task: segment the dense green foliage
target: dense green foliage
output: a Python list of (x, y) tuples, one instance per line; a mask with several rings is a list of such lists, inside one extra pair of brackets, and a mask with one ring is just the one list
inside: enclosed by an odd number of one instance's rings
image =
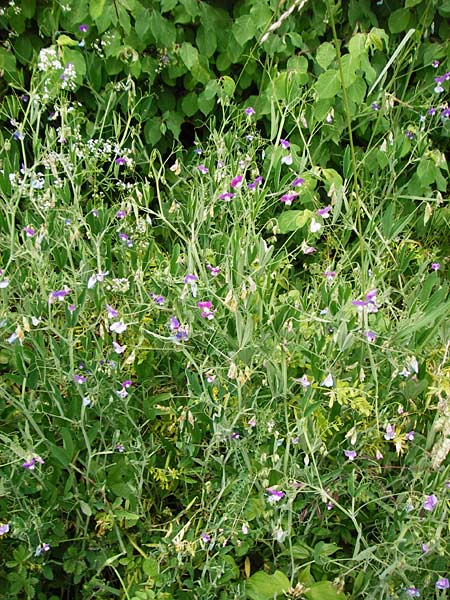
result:
[(242, 1), (229, 8), (195, 0), (39, 2), (21, 1), (0, 10), (6, 38), (0, 48), (2, 144), (0, 150), (0, 591), (1, 599), (254, 600), (288, 599), (327, 600), (445, 598), (449, 585), (450, 420), (449, 225), (447, 148), (449, 135), (449, 2), (279, 2)]

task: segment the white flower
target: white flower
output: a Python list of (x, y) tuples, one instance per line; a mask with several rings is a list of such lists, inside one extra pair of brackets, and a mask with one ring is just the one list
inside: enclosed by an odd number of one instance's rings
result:
[(315, 220), (315, 219), (313, 216), (310, 226), (310, 231), (314, 233), (319, 231), (321, 228), (321, 224)]
[(8, 287), (9, 285), (9, 279), (3, 279), (5, 280), (0, 281), (0, 289), (3, 289)]
[(333, 387), (333, 378), (331, 374), (328, 374), (326, 378), (322, 381), (321, 385), (329, 388)]
[(110, 326), (110, 331), (112, 331), (118, 334), (122, 333), (127, 330), (127, 325), (122, 322), (123, 321), (117, 321), (119, 322), (112, 323)]

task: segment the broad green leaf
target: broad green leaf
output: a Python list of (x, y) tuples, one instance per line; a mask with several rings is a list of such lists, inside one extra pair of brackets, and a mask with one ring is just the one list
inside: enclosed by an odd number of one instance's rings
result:
[(180, 56), (186, 66), (189, 70), (197, 63), (199, 54), (197, 49), (191, 44), (187, 42), (183, 42), (179, 50)]
[(232, 29), (232, 33), (237, 42), (242, 47), (246, 42), (255, 37), (257, 31), (255, 23), (251, 16), (247, 14), (239, 17), (233, 24)]
[(220, 78), (220, 84), (223, 96), (227, 98), (231, 98), (233, 96), (235, 89), (235, 83), (233, 79), (228, 76), (224, 76)]
[(346, 54), (341, 58), (342, 71), (344, 82), (345, 87), (348, 88), (355, 82), (356, 78), (356, 67), (355, 63), (359, 60), (357, 58), (355, 62), (355, 60), (350, 54)]
[(405, 3), (405, 8), (410, 8), (415, 6), (423, 2), (423, 0), (406, 0)]
[(176, 37), (176, 29), (174, 24), (155, 10), (151, 13), (150, 22), (150, 28), (156, 40), (162, 47), (169, 48), (175, 43)]
[(104, 9), (105, 4), (105, 0), (90, 0), (89, 8), (89, 12), (92, 19), (95, 20), (99, 17), (100, 17)]
[(304, 595), (307, 600), (345, 600), (346, 596), (341, 592), (340, 592), (332, 585), (330, 581), (321, 581), (312, 584)]
[(405, 31), (409, 28), (411, 17), (410, 11), (406, 8), (400, 8), (392, 13), (389, 17), (388, 22), (390, 32), (396, 34)]
[(352, 37), (349, 43), (349, 51), (351, 55), (359, 56), (365, 53), (366, 49), (366, 44), (367, 34), (363, 33), (358, 33)]
[(197, 102), (198, 103), (198, 107), (205, 116), (209, 114), (212, 110), (216, 103), (215, 95), (211, 97), (210, 95), (204, 91), (199, 94)]
[(215, 32), (212, 27), (208, 29), (206, 26), (200, 25), (197, 31), (196, 38), (196, 42), (199, 50), (201, 54), (207, 58), (211, 58), (216, 50), (217, 46), (217, 40)]
[(22, 0), (21, 3), (21, 11), (22, 15), (26, 18), (31, 18), (34, 16), (36, 8), (36, 0)]
[(161, 0), (160, 5), (161, 3), (161, 13), (164, 13), (169, 12), (178, 4), (178, 0)]
[(175, 139), (178, 139), (180, 134), (182, 124), (184, 120), (184, 115), (175, 111), (168, 111), (163, 114), (163, 118), (168, 130), (172, 133)]
[(246, 596), (252, 600), (273, 600), (276, 598), (280, 599), (285, 597), (284, 592), (288, 590), (291, 586), (289, 580), (283, 572), (277, 571), (272, 575), (259, 571), (250, 577), (246, 586)]
[(4, 48), (0, 46), (0, 70), (12, 73), (16, 70), (16, 60), (13, 54)]
[(293, 70), (298, 71), (305, 74), (308, 70), (308, 59), (304, 56), (294, 56), (289, 58), (286, 65), (288, 70)]
[(428, 159), (422, 159), (419, 164), (417, 170), (417, 174), (423, 186), (427, 186), (434, 182), (436, 178), (436, 173), (437, 169), (434, 162)]
[(340, 84), (338, 74), (338, 72), (334, 70), (329, 70), (320, 75), (314, 86), (317, 93), (319, 99), (327, 99), (335, 97), (340, 91)]
[(367, 39), (368, 43), (372, 50), (376, 49), (377, 50), (382, 51), (384, 46), (386, 50), (388, 50), (389, 44), (389, 38), (387, 34), (383, 29), (377, 28), (372, 28), (369, 33)]
[(298, 230), (306, 225), (311, 219), (312, 214), (310, 210), (306, 209), (304, 210), (287, 210), (279, 215), (277, 218), (279, 230), (283, 234)]
[(189, 117), (193, 116), (197, 112), (198, 108), (197, 94), (194, 92), (190, 92), (181, 100), (181, 108), (184, 114)]
[(334, 45), (329, 42), (325, 42), (316, 50), (316, 59), (319, 65), (325, 70), (326, 70), (336, 57), (336, 51)]
[(361, 77), (356, 77), (352, 84), (348, 89), (348, 93), (349, 99), (357, 104), (357, 105), (362, 104), (365, 98), (367, 87)]
[(161, 126), (162, 122), (159, 117), (154, 117), (147, 122), (144, 128), (144, 134), (146, 142), (151, 145), (155, 145), (162, 137)]
[(71, 46), (73, 47), (78, 45), (77, 41), (64, 34), (60, 35), (57, 39), (57, 44), (60, 46)]

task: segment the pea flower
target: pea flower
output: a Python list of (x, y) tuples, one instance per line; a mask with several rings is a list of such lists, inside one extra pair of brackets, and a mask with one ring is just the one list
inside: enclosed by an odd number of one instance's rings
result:
[(413, 431), (411, 431), (405, 434), (405, 439), (408, 441), (413, 441), (415, 436), (415, 432)]
[(420, 597), (420, 591), (415, 587), (407, 587), (405, 591), (407, 595), (408, 595), (411, 597)]
[(293, 192), (285, 194), (279, 200), (287, 206), (290, 206), (295, 198), (299, 195), (297, 192)]
[(2, 536), (9, 532), (10, 528), (9, 524), (7, 523), (3, 524), (0, 524), (0, 536)]
[(78, 384), (83, 384), (86, 382), (87, 378), (84, 376), (77, 374), (76, 373), (73, 377), (73, 381)]
[(125, 352), (126, 346), (127, 345), (121, 345), (115, 341), (113, 341), (112, 344), (114, 352), (118, 354), (122, 354)]
[(202, 533), (200, 537), (201, 540), (205, 543), (209, 543), (211, 541), (211, 537), (210, 535), (206, 533)]
[(344, 454), (349, 461), (353, 461), (356, 457), (357, 456), (357, 452), (353, 450), (346, 450), (345, 449)]
[(213, 267), (212, 265), (208, 264), (206, 265), (209, 270), (211, 274), (211, 276), (216, 277), (220, 272), (220, 268), (218, 267)]
[(111, 324), (109, 329), (114, 332), (118, 334), (120, 334), (127, 330), (127, 325), (122, 322), (121, 320)]
[(377, 102), (373, 102), (371, 105), (371, 109), (375, 111), (379, 111), (380, 107), (379, 103)]
[(317, 210), (317, 214), (323, 218), (329, 218), (332, 207), (329, 205), (325, 207)]
[(115, 163), (120, 166), (126, 165), (127, 163), (127, 158), (122, 156), (115, 158)]
[(429, 552), (429, 546), (425, 543), (424, 542), (421, 546), (422, 552), (425, 554)]
[(322, 381), (321, 386), (331, 388), (333, 385), (333, 378), (331, 374), (328, 374), (326, 378)]
[(310, 226), (310, 230), (312, 233), (316, 233), (317, 232), (321, 229), (321, 225), (319, 221), (318, 223), (313, 216)]
[(294, 180), (291, 185), (294, 187), (298, 187), (302, 186), (305, 180), (304, 179), (304, 178), (299, 177), (295, 179)]
[(449, 589), (450, 587), (450, 582), (448, 578), (439, 578), (435, 585), (437, 589), (442, 590)]
[(23, 230), (25, 233), (27, 237), (32, 237), (34, 236), (36, 232), (32, 227), (28, 226), (29, 227), (24, 227)]
[[(88, 281), (87, 286), (88, 289), (92, 289), (96, 284), (97, 282), (101, 282), (103, 281), (105, 276), (109, 274), (108, 270), (107, 272), (100, 272), (91, 276)], [(119, 236), (120, 238), (120, 233)]]
[(270, 488), (266, 488), (268, 502), (272, 504), (279, 502), (285, 495), (285, 493), (272, 487)]
[(432, 67), (434, 68), (438, 68), (440, 64), (440, 61), (438, 60), (434, 60), (432, 63)]
[(311, 383), (308, 379), (307, 375), (305, 374), (300, 378), (298, 378), (294, 379), (294, 382), (299, 383), (302, 385), (303, 389), (307, 389), (311, 384)]
[(116, 444), (114, 448), (114, 450), (120, 453), (123, 453), (125, 449), (125, 446), (122, 444)]
[(202, 164), (197, 167), (201, 174), (207, 174), (209, 171), (209, 169)]
[(218, 198), (221, 200), (224, 200), (229, 201), (236, 196), (235, 195), (235, 194), (230, 192), (227, 192), (220, 194)]
[(230, 183), (230, 187), (234, 189), (238, 189), (242, 185), (243, 177), (242, 175), (237, 175), (239, 176), (234, 177)]
[(425, 510), (430, 512), (434, 510), (438, 503), (438, 498), (433, 494), (428, 496), (424, 502), (423, 507)]
[(48, 304), (52, 304), (55, 300), (57, 300), (61, 302), (65, 297), (71, 293), (71, 289), (64, 289), (62, 290), (52, 291), (49, 296)]
[(290, 142), (284, 139), (280, 139), (279, 142), (282, 147), (282, 148), (287, 149), (290, 147)]
[(288, 166), (292, 165), (293, 161), (292, 155), (290, 153), (289, 155), (283, 156), (281, 159), (281, 163), (284, 164), (288, 165)]
[(81, 24), (79, 27), (79, 31), (82, 33), (87, 33), (89, 28), (88, 25), (84, 24)]
[(3, 279), (5, 280), (0, 281), (0, 289), (4, 289), (8, 287), (9, 285), (9, 279)]
[(247, 107), (244, 111), (244, 112), (247, 116), (251, 116), (255, 114), (255, 111), (253, 107)]
[(107, 315), (109, 319), (117, 318), (119, 316), (119, 312), (110, 305), (108, 304), (106, 305), (107, 311)]
[(372, 343), (373, 342), (376, 340), (376, 335), (373, 331), (369, 330), (370, 331), (367, 331), (365, 335), (366, 335), (367, 340)]
[(151, 294), (150, 292), (150, 296), (154, 301), (155, 303), (159, 305), (163, 305), (165, 301), (165, 300), (164, 296), (160, 295), (158, 295), (152, 292)]
[(435, 271), (439, 270), (441, 267), (440, 263), (436, 262), (437, 263), (432, 263), (431, 265), (431, 269)]
[(255, 179), (252, 183), (248, 183), (247, 185), (248, 189), (254, 190), (259, 184), (263, 182), (263, 178), (260, 176), (259, 176), (255, 178)]
[(45, 464), (45, 462), (39, 455), (35, 455), (35, 456), (31, 458), (31, 460), (22, 464), (22, 467), (29, 470), (34, 470), (35, 468), (36, 463), (43, 464)]
[(194, 274), (186, 274), (184, 278), (184, 283), (187, 284), (192, 284), (198, 281), (198, 276)]
[(325, 278), (329, 281), (332, 281), (336, 276), (336, 271), (326, 270), (323, 274)]
[(38, 546), (34, 554), (36, 557), (41, 555), (44, 552), (48, 552), (50, 549), (50, 545), (47, 543), (43, 543), (42, 545)]
[(384, 435), (384, 439), (388, 441), (394, 439), (395, 435), (395, 426), (390, 424), (388, 424), (385, 429), (386, 433)]
[(211, 301), (207, 300), (209, 301), (201, 301), (197, 303), (197, 307), (202, 310), (201, 315), (202, 318), (207, 318), (205, 319), (212, 320), (214, 317), (214, 310), (212, 310), (213, 305)]

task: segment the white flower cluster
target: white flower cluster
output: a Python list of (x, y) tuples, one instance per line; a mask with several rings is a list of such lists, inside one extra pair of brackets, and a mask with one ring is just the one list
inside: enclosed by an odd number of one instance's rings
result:
[(62, 64), (58, 58), (56, 49), (54, 47), (42, 48), (39, 54), (38, 70), (45, 72), (51, 71), (58, 70), (62, 69)]
[(60, 77), (62, 81), (61, 88), (69, 90), (74, 91), (76, 86), (75, 82), (76, 76), (76, 71), (73, 63), (68, 63)]
[(121, 148), (119, 144), (111, 140), (106, 140), (94, 138), (86, 141), (88, 142), (78, 142), (75, 147), (75, 153), (78, 159), (85, 159), (92, 158), (105, 161), (111, 161), (120, 156), (125, 159), (128, 167), (133, 166), (134, 162), (131, 156), (132, 154), (132, 150), (128, 148)]

